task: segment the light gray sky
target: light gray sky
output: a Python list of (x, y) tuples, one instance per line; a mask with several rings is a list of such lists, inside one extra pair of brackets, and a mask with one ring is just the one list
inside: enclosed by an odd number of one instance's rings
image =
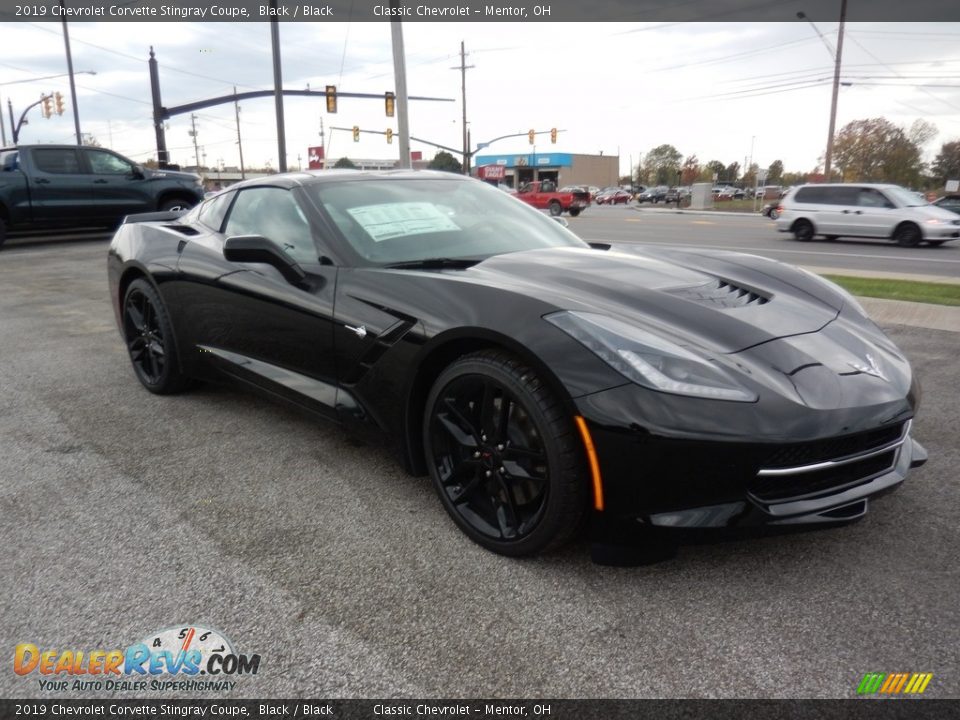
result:
[[(409, 94), (456, 99), (450, 103), (411, 102), (411, 134), (453, 147), (461, 147), (461, 105), (459, 44), (465, 41), (467, 53), (467, 110), (474, 144), (509, 133), (562, 128), (557, 145), (542, 135), (536, 150), (620, 155), (621, 173), (650, 149), (665, 142), (701, 161), (743, 162), (750, 154), (763, 167), (780, 158), (788, 171), (811, 171), (826, 147), (833, 64), (827, 45), (836, 45), (837, 23), (816, 23), (825, 41), (809, 23), (411, 23), (404, 24)], [(103, 144), (140, 161), (155, 157), (147, 57), (152, 44), (160, 61), (163, 102), (169, 106), (239, 90), (272, 89), (269, 24), (256, 22), (106, 23), (76, 22), (69, 24), (75, 71), (95, 70), (96, 76), (77, 75), (81, 128)], [(960, 140), (960, 23), (847, 23), (843, 57), (843, 81), (854, 83), (840, 91), (837, 130), (851, 120), (881, 116), (906, 127), (919, 117), (935, 124), (940, 133), (925, 147), (930, 160), (946, 141)], [(325, 23), (281, 23), (284, 86), (291, 90), (335, 84), (341, 91), (378, 93), (394, 89), (389, 22)], [(0, 93), (5, 111), (8, 97), (17, 112), (45, 92), (69, 93), (67, 78), (12, 84), (16, 80), (67, 72), (60, 23), (0, 23)], [(322, 100), (285, 98), (288, 167), (307, 166), (307, 146), (319, 144), (319, 124), (382, 130), (397, 123), (385, 117), (382, 101), (340, 98), (338, 114), (327, 116)], [(272, 97), (242, 102), (241, 124), (246, 165), (278, 164)], [(232, 104), (200, 111), (197, 126), (207, 165), (239, 163)], [(328, 134), (328, 157), (397, 158), (399, 145), (367, 134), (355, 144), (347, 131)], [(69, 102), (66, 114), (46, 120), (35, 110), (21, 132), (21, 143), (72, 142), (73, 124)], [(194, 165), (189, 115), (168, 120), (167, 142), (173, 163)], [(497, 143), (484, 153), (515, 153), (531, 151), (526, 136)], [(428, 159), (435, 150), (412, 143)]]

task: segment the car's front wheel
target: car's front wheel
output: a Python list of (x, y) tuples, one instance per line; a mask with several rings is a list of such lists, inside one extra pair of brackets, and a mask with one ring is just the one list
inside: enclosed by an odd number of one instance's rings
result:
[(138, 278), (129, 285), (124, 296), (122, 309), (123, 331), (134, 372), (143, 386), (151, 392), (158, 394), (169, 394), (181, 391), (189, 385), (189, 379), (180, 372), (171, 322), (163, 302), (156, 290), (146, 279)]
[(912, 223), (904, 223), (897, 228), (894, 234), (893, 238), (899, 246), (910, 247), (918, 245), (922, 239), (922, 235), (919, 227)]
[(427, 399), (423, 431), (425, 452), (433, 481), (443, 505), (459, 528), (478, 544), (497, 553), (512, 556), (524, 556), (551, 550), (563, 544), (578, 530), (586, 505), (587, 487), (583, 472), (584, 462), (574, 426), (564, 406), (537, 374), (513, 355), (491, 350), (467, 355), (446, 368), (437, 379)]
[(162, 212), (173, 211), (184, 211), (190, 209), (195, 203), (186, 200), (182, 198), (173, 198), (163, 201), (157, 209)]
[(551, 216), (558, 216), (562, 214), (562, 207), (559, 202), (554, 200), (549, 203), (548, 209)]

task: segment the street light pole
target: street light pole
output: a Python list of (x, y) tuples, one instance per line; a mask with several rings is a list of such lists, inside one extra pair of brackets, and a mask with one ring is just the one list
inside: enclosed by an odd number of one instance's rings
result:
[(824, 172), (826, 183), (831, 181), (832, 158), (839, 88), (840, 82), (843, 41), (847, 4), (847, 0), (841, 0), (841, 8), (833, 84), (829, 128), (824, 166)]
[[(399, 146), (400, 157), (399, 162), (399, 168), (406, 169), (411, 168), (410, 149), (410, 140), (408, 116), (408, 98), (406, 76), (404, 46), (401, 22), (394, 19), (391, 23), (391, 32), (396, 92), (396, 112), (398, 124)], [(398, 0), (391, 0), (390, 7), (394, 8), (398, 7)]]

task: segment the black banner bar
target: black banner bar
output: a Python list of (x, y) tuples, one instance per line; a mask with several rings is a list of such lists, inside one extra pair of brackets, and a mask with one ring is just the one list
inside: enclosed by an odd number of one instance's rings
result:
[(0, 718), (12, 720), (19, 718), (108, 718), (112, 717), (169, 719), (228, 718), (302, 718), (309, 720), (336, 718), (343, 720), (440, 720), (448, 718), (482, 720), (516, 720), (520, 719), (567, 720), (782, 720), (797, 718), (803, 720), (950, 720), (960, 717), (960, 700), (889, 698), (859, 698), (847, 700), (648, 700), (441, 700), (419, 699), (387, 700), (212, 700), (208, 699), (188, 700), (0, 700)]
[[(400, 20), (406, 22), (794, 22), (818, 21), (837, 22), (839, 15), (839, 0), (804, 0), (800, 4), (786, 0), (696, 0), (685, 2), (666, 2), (662, 0), (469, 0), (406, 0), (393, 4), (385, 0), (277, 0), (275, 11), (268, 0), (161, 0), (73, 0), (62, 4), (57, 0), (8, 0), (0, 11), (0, 21), (58, 21), (241, 22), (245, 21), (264, 22), (275, 18), (283, 22), (352, 22)], [(955, 0), (865, 0), (849, 4), (846, 22), (940, 22), (960, 20), (960, 3)], [(802, 8), (804, 19), (796, 17)]]

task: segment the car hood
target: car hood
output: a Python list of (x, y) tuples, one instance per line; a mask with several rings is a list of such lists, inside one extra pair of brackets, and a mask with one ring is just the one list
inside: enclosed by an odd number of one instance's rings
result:
[(955, 213), (935, 205), (924, 205), (911, 208), (911, 212), (916, 213), (919, 219), (932, 219), (939, 220), (943, 222), (960, 224), (957, 217), (957, 213)]
[(653, 255), (641, 250), (627, 252), (574, 248), (552, 248), (497, 255), (466, 271), (451, 271), (452, 276), (532, 297), (563, 310), (602, 313), (651, 330), (685, 344), (689, 343), (714, 352), (732, 353), (779, 338), (818, 331), (836, 318), (843, 304), (837, 297), (819, 297), (788, 277), (782, 279), (742, 261), (752, 256), (677, 252)]

